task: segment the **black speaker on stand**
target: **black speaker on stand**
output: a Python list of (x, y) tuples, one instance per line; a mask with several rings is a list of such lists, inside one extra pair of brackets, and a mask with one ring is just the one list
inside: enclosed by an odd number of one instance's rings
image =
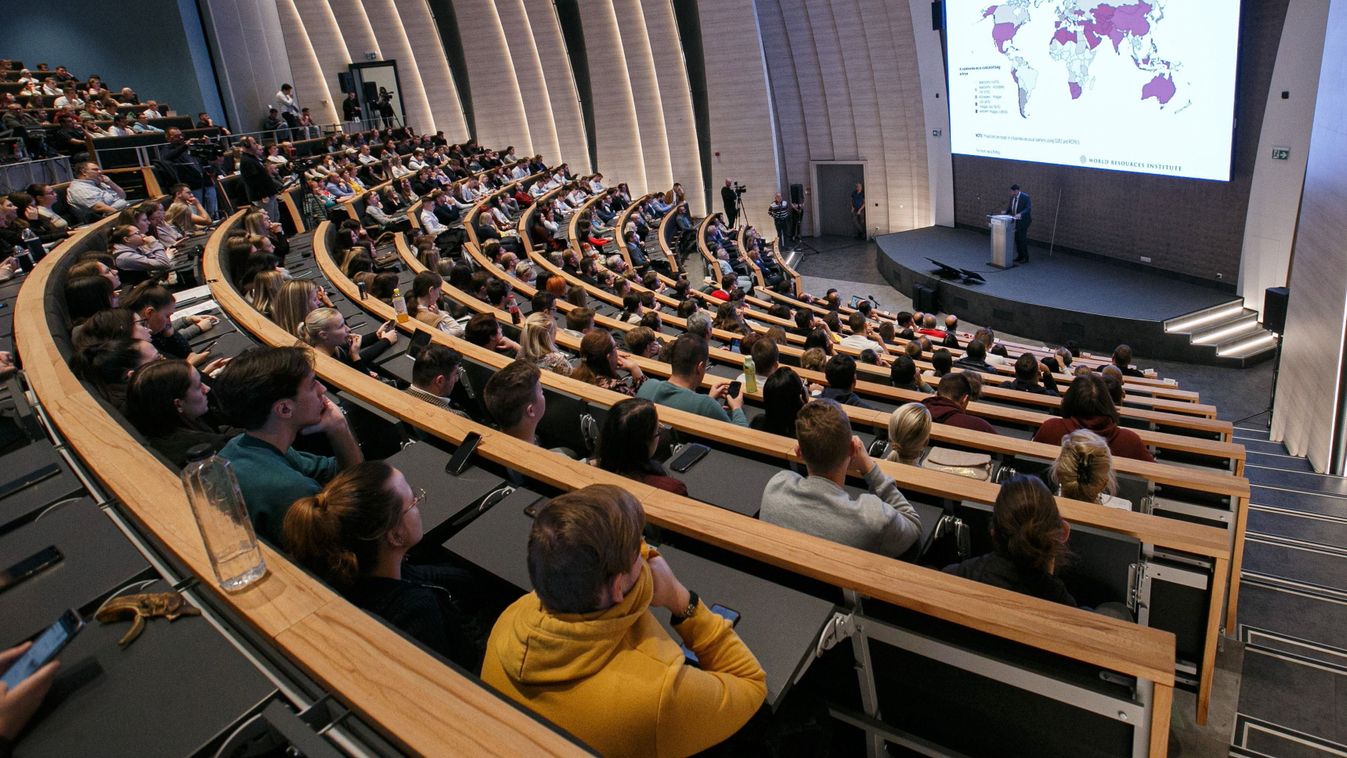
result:
[(1273, 371), (1268, 403), (1265, 410), (1237, 420), (1235, 425), (1267, 413), (1267, 429), (1271, 429), (1272, 415), (1279, 374), (1283, 335), (1285, 330), (1290, 290), (1286, 287), (1272, 287), (1266, 289), (1263, 307), (1262, 326), (1274, 334), (1275, 344), (1275, 351), (1273, 359)]

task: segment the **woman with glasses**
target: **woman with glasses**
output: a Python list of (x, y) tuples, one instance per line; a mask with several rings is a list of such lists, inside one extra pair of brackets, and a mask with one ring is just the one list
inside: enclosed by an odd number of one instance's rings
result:
[(282, 541), (289, 555), (360, 607), (375, 614), (439, 654), (472, 671), (477, 671), (482, 657), (484, 637), (478, 625), (463, 612), (455, 596), (470, 585), (469, 576), (449, 567), (406, 563), (407, 552), (423, 538), (421, 507), (427, 497), (424, 490), (413, 490), (401, 472), (384, 461), (367, 461), (341, 472), (315, 495), (297, 500), (288, 510), (283, 522)]
[(613, 405), (605, 419), (598, 440), (595, 463), (601, 469), (643, 482), (648, 485), (684, 496), (689, 494), (683, 482), (669, 475), (661, 463), (655, 457), (661, 438), (656, 408), (650, 400), (631, 398)]

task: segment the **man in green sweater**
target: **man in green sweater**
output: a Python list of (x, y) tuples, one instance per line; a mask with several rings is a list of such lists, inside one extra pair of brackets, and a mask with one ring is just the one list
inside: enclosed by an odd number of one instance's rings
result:
[[(748, 421), (743, 411), (743, 393), (733, 396), (728, 395), (728, 382), (715, 385), (706, 395), (697, 392), (706, 373), (709, 354), (707, 342), (701, 335), (686, 333), (677, 338), (667, 353), (671, 368), (671, 377), (668, 381), (649, 379), (639, 388), (637, 396), (653, 402), (706, 417), (747, 427)], [(721, 403), (722, 399), (728, 407), (728, 413)]]

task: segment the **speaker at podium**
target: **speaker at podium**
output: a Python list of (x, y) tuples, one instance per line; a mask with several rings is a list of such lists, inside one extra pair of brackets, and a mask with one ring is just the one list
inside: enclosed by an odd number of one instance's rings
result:
[(1012, 215), (1004, 214), (988, 215), (991, 232), (990, 253), (990, 265), (1000, 269), (1007, 269), (1015, 266), (1014, 261), (1016, 220)]

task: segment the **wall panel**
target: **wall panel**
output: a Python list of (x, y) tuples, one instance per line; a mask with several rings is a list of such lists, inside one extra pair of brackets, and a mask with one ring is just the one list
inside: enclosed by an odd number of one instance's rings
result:
[(652, 49), (640, 0), (614, 0), (613, 8), (620, 33), (621, 52), (625, 61), (642, 144), (642, 150), (648, 192), (668, 190), (674, 181), (670, 164), (670, 152), (663, 106)]
[(428, 101), (433, 130), (442, 130), (451, 144), (467, 140), (468, 132), (461, 104), (435, 23), (425, 0), (393, 0), (400, 17), (410, 50), (420, 74), (425, 95)]
[(366, 60), (366, 53), (373, 52), (382, 57), (387, 57), (382, 54), (362, 0), (322, 0), (329, 4), (333, 16), (336, 20), (346, 47), (348, 60), (357, 62)]
[(713, 156), (713, 211), (720, 211), (719, 189), (725, 177), (733, 178), (749, 186), (744, 201), (750, 222), (770, 238), (773, 227), (766, 210), (781, 185), (778, 158), (777, 131), (773, 121), (772, 101), (761, 39), (756, 31), (757, 23), (753, 0), (719, 0), (699, 6), (699, 12), (704, 45), (710, 115), (710, 145)]
[(588, 149), (588, 138), (573, 76), (552, 0), (523, 0), (533, 38), (545, 79), (560, 152), (560, 160), (579, 172), (588, 173), (593, 170)]
[[(590, 71), (595, 125), (597, 170), (602, 171), (613, 184), (626, 181), (633, 194), (643, 194), (649, 187), (645, 169), (641, 125), (637, 115), (631, 80), (625, 60), (621, 31), (613, 4), (605, 2), (584, 2), (580, 7), (584, 27), (585, 45)], [(667, 157), (655, 164), (667, 166)]]
[(512, 144), (525, 154), (533, 151), (528, 112), (520, 95), (520, 86), (506, 39), (507, 34), (520, 34), (523, 30), (505, 30), (493, 0), (455, 0), (454, 9), (459, 25), (472, 91), (474, 116), (478, 141), (484, 145), (503, 147)]
[(293, 79), (288, 57), (286, 43), (276, 6), (273, 2), (258, 3), (242, 0), (215, 0), (206, 6), (208, 15), (206, 20), (213, 38), (212, 46), (229, 124), (235, 133), (259, 131), (280, 84)]
[(401, 95), (406, 124), (419, 132), (433, 132), (435, 127), (428, 98), (416, 58), (413, 54), (402, 20), (392, 0), (363, 0), (366, 14), (384, 59), (397, 61)]
[(323, 124), (335, 123), (339, 116), (333, 105), (333, 97), (325, 79), (322, 66), (309, 37), (306, 28), (293, 0), (277, 0), (277, 9), (282, 31), (286, 40), (286, 47), (295, 89), (295, 96), (302, 107), (308, 107), (316, 123)]
[(688, 197), (689, 209), (694, 216), (705, 215), (705, 194), (699, 190), (704, 186), (691, 89), (680, 43), (679, 33), (672, 6), (668, 0), (640, 0), (655, 68), (659, 99), (662, 105), (667, 138), (672, 179), (683, 184)]
[(500, 18), (526, 116), (532, 147), (517, 146), (519, 155), (540, 154), (550, 163), (558, 162), (560, 155), (556, 123), (553, 114), (546, 78), (528, 16), (523, 0), (497, 0), (496, 5)]
[[(790, 183), (799, 183), (806, 186), (810, 185), (808, 132), (800, 86), (793, 57), (789, 53), (790, 45), (786, 21), (779, 3), (764, 0), (756, 7), (763, 49), (768, 52), (765, 56), (771, 87), (771, 98), (778, 132), (781, 168), (781, 180), (771, 191), (788, 192)], [(802, 225), (806, 234), (812, 228), (813, 218), (807, 214)]]

